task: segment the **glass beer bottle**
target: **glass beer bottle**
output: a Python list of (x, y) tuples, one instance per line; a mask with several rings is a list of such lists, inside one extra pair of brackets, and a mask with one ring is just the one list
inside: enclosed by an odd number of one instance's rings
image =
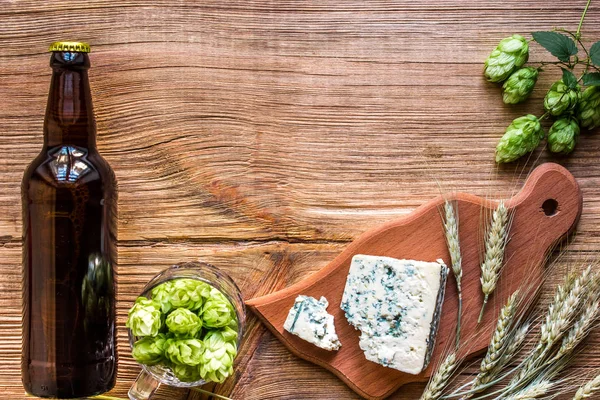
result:
[(90, 66), (88, 44), (80, 42), (57, 42), (50, 46), (52, 75), (44, 126), (44, 142), (42, 150), (25, 172), (22, 185), (23, 229), (23, 270), (24, 274), (22, 376), (26, 392), (41, 397), (77, 398), (106, 392), (114, 386), (116, 374), (115, 307), (114, 267), (116, 260), (116, 180), (110, 167), (96, 150), (96, 130), (87, 71)]

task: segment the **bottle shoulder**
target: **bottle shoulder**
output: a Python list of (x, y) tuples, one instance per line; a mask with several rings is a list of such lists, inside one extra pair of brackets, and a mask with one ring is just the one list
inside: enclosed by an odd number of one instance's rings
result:
[(75, 146), (56, 146), (43, 148), (41, 152), (32, 162), (25, 171), (22, 184), (24, 191), (28, 185), (39, 185), (58, 188), (71, 188), (81, 186), (100, 185), (106, 190), (115, 191), (116, 181), (114, 173), (104, 158), (99, 155), (97, 151)]
[(96, 166), (98, 171), (100, 174), (102, 179), (106, 181), (112, 181), (116, 186), (116, 176), (110, 164), (99, 152), (95, 150), (88, 155), (88, 159)]

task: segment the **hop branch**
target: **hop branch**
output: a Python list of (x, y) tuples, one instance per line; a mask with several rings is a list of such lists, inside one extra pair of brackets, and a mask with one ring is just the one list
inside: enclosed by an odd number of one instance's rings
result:
[[(569, 154), (573, 151), (579, 138), (581, 128), (592, 130), (600, 126), (600, 40), (587, 49), (581, 39), (581, 28), (591, 0), (588, 1), (575, 33), (562, 29), (532, 33), (532, 40), (551, 53), (558, 60), (541, 63), (537, 67), (525, 66), (529, 58), (529, 41), (521, 35), (516, 34), (503, 39), (485, 61), (484, 76), (491, 82), (503, 84), (503, 101), (507, 104), (517, 104), (526, 100), (534, 90), (539, 74), (547, 66), (556, 66), (562, 68), (562, 78), (554, 82), (546, 94), (543, 104), (545, 112), (540, 118), (531, 114), (517, 118), (509, 125), (496, 148), (496, 162), (505, 163), (514, 161), (536, 149), (545, 137), (551, 153)], [(553, 118), (554, 122), (547, 135), (542, 128), (540, 121), (546, 118)], [(576, 77), (577, 68), (581, 73)], [(580, 52), (585, 55), (580, 58)], [(585, 87), (583, 92), (581, 82)]]

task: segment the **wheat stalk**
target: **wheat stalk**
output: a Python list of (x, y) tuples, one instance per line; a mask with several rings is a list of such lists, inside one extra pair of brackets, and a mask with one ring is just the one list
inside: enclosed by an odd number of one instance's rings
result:
[(455, 279), (457, 287), (458, 299), (458, 311), (455, 344), (456, 348), (458, 348), (460, 341), (460, 336), (462, 312), (462, 288), (461, 284), (462, 276), (462, 260), (459, 237), (458, 208), (446, 200), (444, 204), (444, 212), (445, 216), (444, 223), (444, 227), (447, 244), (451, 259), (452, 269)]
[(421, 397), (421, 400), (436, 400), (440, 398), (444, 389), (448, 384), (453, 373), (458, 364), (455, 353), (450, 353), (438, 367), (434, 374), (431, 377)]
[(600, 389), (600, 375), (598, 375), (586, 383), (578, 389), (573, 398), (573, 400), (582, 400), (590, 397), (596, 392)]
[(535, 399), (545, 395), (554, 385), (554, 383), (547, 380), (543, 380), (541, 381), (530, 385), (524, 389), (514, 394), (503, 398), (509, 400), (526, 400)]
[(481, 279), (482, 291), (484, 295), (484, 301), (478, 319), (479, 324), (483, 317), (485, 308), (489, 298), (495, 289), (503, 263), (506, 244), (508, 240), (509, 222), (509, 212), (502, 200), (493, 213), (485, 244), (485, 257), (481, 267)]
[(232, 400), (231, 398), (213, 393), (209, 391), (196, 387), (192, 387), (191, 389), (198, 392), (208, 396), (208, 397), (212, 397), (223, 400)]

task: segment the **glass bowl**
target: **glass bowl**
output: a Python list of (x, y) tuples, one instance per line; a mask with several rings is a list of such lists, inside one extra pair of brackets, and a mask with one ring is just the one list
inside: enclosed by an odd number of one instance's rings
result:
[[(245, 327), (245, 321), (246, 317), (244, 303), (239, 289), (235, 283), (229, 276), (212, 265), (202, 262), (189, 262), (178, 264), (164, 270), (149, 281), (140, 295), (148, 298), (152, 298), (151, 293), (153, 288), (167, 281), (182, 278), (195, 279), (205, 282), (221, 291), (233, 305), (238, 322), (237, 348), (239, 349)], [(190, 382), (181, 382), (167, 367), (159, 365), (151, 366), (141, 364), (142, 371), (130, 389), (128, 395), (131, 400), (148, 400), (161, 384), (177, 387), (193, 387), (203, 385), (207, 381), (201, 380)], [(131, 348), (138, 338), (133, 335), (130, 329), (127, 329)]]

